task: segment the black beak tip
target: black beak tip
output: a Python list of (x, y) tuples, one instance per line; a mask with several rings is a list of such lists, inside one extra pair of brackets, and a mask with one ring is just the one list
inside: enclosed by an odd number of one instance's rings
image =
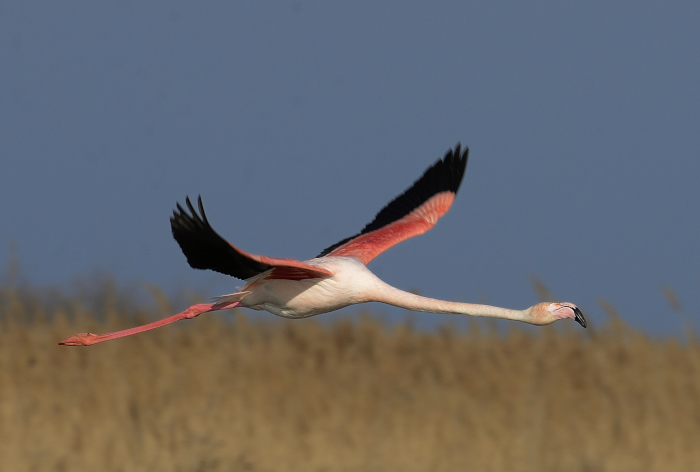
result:
[(585, 319), (581, 311), (577, 306), (574, 310), (575, 316), (575, 321), (580, 324), (583, 328), (587, 328), (587, 324)]

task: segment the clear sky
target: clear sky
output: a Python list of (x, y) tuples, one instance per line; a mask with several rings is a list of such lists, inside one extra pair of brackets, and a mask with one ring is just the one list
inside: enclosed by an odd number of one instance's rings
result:
[[(580, 304), (593, 324), (606, 319), (596, 300), (609, 299), (630, 323), (656, 333), (678, 333), (682, 322), (663, 297), (662, 285), (677, 292), (685, 316), (698, 322), (700, 264), (700, 4), (696, 2), (340, 2), (332, 1), (240, 2), (124, 1), (108, 2), (3, 2), (0, 16), (0, 264), (7, 265), (14, 242), (25, 278), (36, 284), (63, 285), (98, 270), (113, 273), (119, 280), (153, 282), (170, 288), (193, 287), (211, 296), (232, 291), (240, 282), (223, 275), (190, 269), (170, 233), (169, 217), (176, 202), (201, 194), (215, 230), (246, 251), (278, 257), (310, 258), (329, 245), (358, 232), (381, 207), (411, 184), (429, 165), (459, 141), (472, 149), (466, 176), (453, 208), (430, 233), (398, 245), (372, 262), (369, 267), (390, 284), (434, 297), (524, 308), (538, 301), (528, 277), (535, 274), (562, 300)], [(376, 305), (379, 312), (399, 313)]]

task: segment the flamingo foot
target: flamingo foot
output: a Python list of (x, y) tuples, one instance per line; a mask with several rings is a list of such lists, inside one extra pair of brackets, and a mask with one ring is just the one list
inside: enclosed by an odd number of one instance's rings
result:
[(59, 341), (59, 345), (74, 346), (88, 346), (96, 343), (101, 341), (95, 339), (101, 336), (93, 333), (78, 333), (67, 338), (60, 342)]

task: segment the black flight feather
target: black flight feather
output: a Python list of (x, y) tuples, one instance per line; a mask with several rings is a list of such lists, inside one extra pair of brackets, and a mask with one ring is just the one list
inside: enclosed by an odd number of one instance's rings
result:
[(272, 268), (273, 266), (255, 260), (238, 250), (215, 232), (209, 223), (206, 216), (200, 195), (198, 199), (199, 214), (195, 209), (187, 196), (186, 204), (191, 214), (184, 210), (179, 203), (170, 220), (173, 236), (180, 246), (190, 266), (196, 269), (209, 269), (244, 280), (252, 277)]

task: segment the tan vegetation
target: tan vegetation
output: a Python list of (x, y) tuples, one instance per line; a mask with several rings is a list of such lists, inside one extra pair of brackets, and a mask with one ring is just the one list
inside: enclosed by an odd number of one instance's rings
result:
[(97, 305), (61, 295), (43, 306), (37, 295), (4, 287), (0, 295), (0, 471), (442, 471), (700, 471), (700, 344), (694, 340), (652, 339), (613, 319), (604, 328), (531, 330), (510, 323), (508, 332), (496, 332), (489, 324), (473, 323), (466, 332), (446, 327), (432, 333), (419, 332), (406, 325), (386, 327), (370, 316), (328, 324), (312, 320), (257, 323), (254, 314), (203, 315), (196, 320), (88, 348), (58, 347), (57, 340), (85, 329), (101, 333), (174, 312), (162, 296), (159, 309), (119, 306), (108, 292)]

